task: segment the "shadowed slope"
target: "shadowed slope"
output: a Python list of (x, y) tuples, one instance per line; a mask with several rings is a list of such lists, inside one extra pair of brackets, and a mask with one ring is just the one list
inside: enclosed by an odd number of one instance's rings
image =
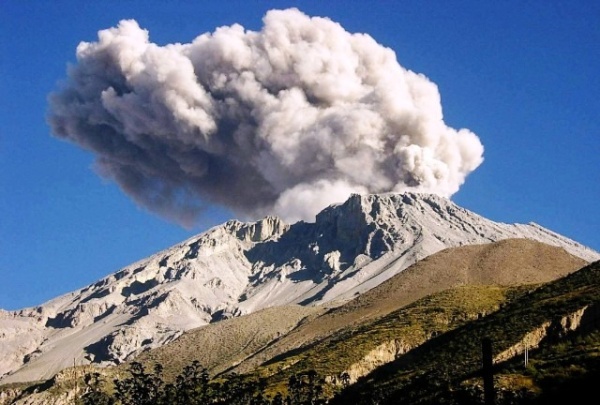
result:
[[(481, 379), (481, 342), (483, 338), (491, 338), (493, 343), (494, 386), (499, 403), (522, 404), (537, 404), (560, 403), (562, 399), (579, 403), (589, 403), (598, 390), (594, 383), (600, 374), (600, 260), (555, 281), (545, 284), (526, 294), (522, 295), (494, 313), (430, 340), (394, 361), (378, 368), (340, 395), (332, 404), (372, 404), (375, 400), (380, 404), (465, 404), (482, 403)], [(526, 347), (529, 351), (527, 368), (523, 364), (523, 353)]]

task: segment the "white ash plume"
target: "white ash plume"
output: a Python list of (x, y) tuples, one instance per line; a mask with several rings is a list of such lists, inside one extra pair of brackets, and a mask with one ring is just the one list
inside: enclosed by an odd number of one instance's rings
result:
[(116, 27), (100, 31), (96, 42), (83, 42), (76, 48), (77, 63), (69, 68), (66, 84), (50, 96), (49, 122), (54, 134), (95, 153), (99, 175), (113, 180), (140, 205), (186, 225), (192, 225), (206, 204), (222, 204), (244, 218), (255, 218), (267, 214), (277, 214), (288, 220), (313, 219), (314, 214), (329, 204), (343, 201), (352, 193), (416, 190), (451, 196), (482, 161), (483, 147), (476, 135), (466, 129), (455, 130), (444, 123), (438, 87), (424, 76), (401, 67), (394, 52), (365, 34), (352, 34), (328, 18), (310, 17), (295, 9), (268, 11), (261, 31), (249, 31), (236, 23), (199, 36), (190, 43), (160, 46), (150, 41), (149, 33), (132, 20), (123, 20)]

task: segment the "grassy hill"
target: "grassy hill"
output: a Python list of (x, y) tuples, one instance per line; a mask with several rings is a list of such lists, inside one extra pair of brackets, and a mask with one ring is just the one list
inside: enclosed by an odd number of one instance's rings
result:
[[(429, 340), (406, 355), (373, 371), (337, 397), (331, 404), (344, 404), (351, 398), (353, 404), (442, 404), (459, 404), (482, 403), (481, 356), (481, 341), (486, 337), (492, 339), (494, 353), (497, 357), (494, 380), (498, 397), (496, 403), (546, 403), (547, 398), (567, 397), (572, 400), (595, 390), (594, 384), (588, 384), (599, 376), (600, 366), (600, 262), (596, 262), (568, 276), (546, 284), (508, 303), (496, 312)], [(529, 363), (525, 368), (523, 352), (525, 343), (529, 343)], [(503, 359), (500, 355), (514, 347), (514, 355)]]

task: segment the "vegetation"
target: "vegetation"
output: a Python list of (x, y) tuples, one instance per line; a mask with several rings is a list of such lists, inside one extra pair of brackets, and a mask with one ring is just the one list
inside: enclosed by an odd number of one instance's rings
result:
[[(596, 388), (589, 383), (600, 376), (600, 261), (555, 282), (546, 284), (518, 298), (498, 311), (430, 340), (393, 362), (379, 368), (334, 398), (330, 404), (345, 404), (351, 397), (354, 404), (483, 404), (483, 394), (481, 371), (481, 340), (486, 337), (492, 338), (495, 355), (523, 343), (524, 337), (536, 328), (545, 335), (529, 353), (529, 362), (525, 368), (523, 353), (518, 351), (509, 360), (495, 362), (495, 379), (496, 405), (513, 404), (542, 404), (552, 402), (548, 398), (581, 398)], [(584, 309), (588, 310), (579, 327), (569, 331), (570, 316)]]
[[(390, 342), (400, 341), (403, 346), (408, 348), (417, 347), (433, 336), (437, 336), (498, 309), (502, 303), (524, 293), (528, 289), (491, 286), (462, 286), (423, 298), (400, 310), (392, 312), (378, 320), (342, 331), (311, 346), (276, 357), (257, 369), (255, 373), (266, 379), (269, 387), (275, 387), (281, 391), (291, 375), (312, 369), (322, 375), (336, 380), (354, 364), (362, 360), (366, 354)], [(326, 394), (333, 394), (335, 388), (326, 386)]]
[(112, 395), (107, 389), (108, 384), (99, 373), (88, 373), (85, 377), (86, 391), (78, 402), (79, 405), (196, 405), (202, 404), (233, 405), (317, 405), (326, 403), (323, 393), (323, 380), (314, 370), (292, 376), (289, 380), (286, 394), (279, 392), (271, 396), (266, 396), (263, 391), (264, 385), (261, 381), (244, 376), (232, 375), (227, 378), (210, 379), (206, 369), (202, 368), (198, 362), (194, 362), (185, 368), (184, 372), (178, 376), (175, 383), (165, 383), (162, 377), (162, 368), (159, 364), (155, 365), (153, 372), (147, 372), (140, 362), (132, 362), (129, 369), (129, 377), (122, 379), (114, 379)]

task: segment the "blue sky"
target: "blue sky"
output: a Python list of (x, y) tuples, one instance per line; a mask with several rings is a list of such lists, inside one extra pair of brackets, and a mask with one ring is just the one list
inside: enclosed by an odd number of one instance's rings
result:
[(508, 223), (532, 221), (600, 251), (598, 203), (600, 199), (600, 98), (600, 54), (596, 48), (600, 40), (600, 3), (593, 1), (565, 2), (554, 1), (502, 2), (460, 1), (343, 1), (226, 1), (51, 1), (5, 0), (0, 3), (0, 245), (0, 308), (13, 309), (36, 305), (83, 286), (140, 259), (234, 217), (222, 207), (211, 206), (193, 229), (185, 229), (137, 206), (113, 183), (102, 179), (91, 169), (95, 157), (74, 145), (53, 137), (46, 121), (47, 97), (66, 76), (66, 65), (75, 61), (75, 49), (80, 41), (95, 41), (99, 30), (115, 26), (123, 19), (133, 19), (150, 32), (150, 40), (160, 45), (177, 42), (185, 43), (218, 27), (238, 23), (251, 30), (260, 30), (267, 9), (296, 7), (308, 15), (329, 17), (350, 32), (367, 33), (381, 44), (394, 50), (400, 65), (429, 77), (440, 89), (445, 122), (455, 128), (467, 128), (478, 135), (485, 148), (483, 164), (473, 172), (452, 199), (460, 205), (490, 219)]

